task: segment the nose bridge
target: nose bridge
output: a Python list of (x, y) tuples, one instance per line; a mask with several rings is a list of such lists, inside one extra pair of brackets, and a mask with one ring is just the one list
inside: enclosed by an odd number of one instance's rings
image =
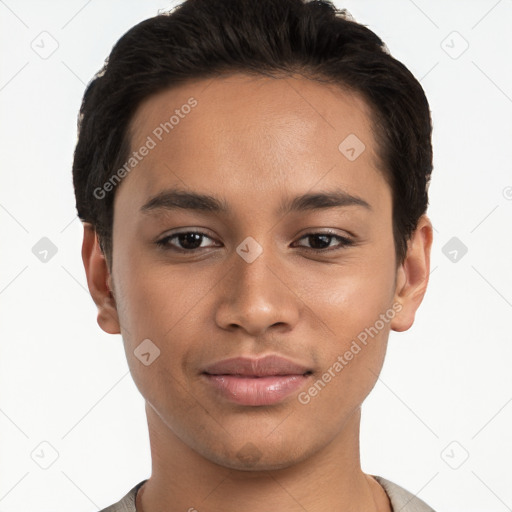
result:
[(261, 244), (251, 237), (247, 237), (237, 248), (233, 256), (232, 270), (229, 275), (227, 286), (224, 288), (223, 299), (217, 311), (217, 322), (224, 328), (238, 326), (253, 334), (259, 333), (271, 326), (277, 324), (288, 324), (288, 327), (295, 323), (298, 317), (297, 305), (293, 299), (293, 295), (281, 281), (283, 273), (276, 249), (271, 246), (270, 237), (266, 237), (266, 242)]
[(264, 300), (272, 295), (268, 292), (274, 291), (274, 296), (276, 293), (276, 276), (272, 269), (278, 268), (279, 264), (276, 260), (275, 253), (268, 242), (265, 245), (265, 249), (257, 242), (253, 239), (247, 239), (239, 245), (236, 251), (234, 271), (236, 281), (240, 287), (239, 293), (247, 296), (252, 295), (256, 300), (259, 296)]

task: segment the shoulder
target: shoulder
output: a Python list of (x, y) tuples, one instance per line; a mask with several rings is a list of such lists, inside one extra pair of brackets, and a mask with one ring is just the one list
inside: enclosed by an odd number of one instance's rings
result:
[(407, 512), (436, 512), (431, 507), (413, 494), (396, 484), (382, 477), (374, 475), (371, 475), (385, 490), (388, 496), (394, 511)]
[[(384, 489), (389, 498), (394, 511), (407, 512), (436, 512), (430, 506), (405, 489), (390, 481), (382, 477), (375, 475), (371, 475)], [(136, 512), (135, 503), (135, 498), (138, 490), (146, 480), (140, 482), (135, 486), (118, 502), (104, 509), (99, 512)]]
[(101, 512), (136, 512), (135, 502), (135, 498), (138, 490), (147, 480), (143, 480), (131, 489), (121, 500), (114, 504), (100, 511)]

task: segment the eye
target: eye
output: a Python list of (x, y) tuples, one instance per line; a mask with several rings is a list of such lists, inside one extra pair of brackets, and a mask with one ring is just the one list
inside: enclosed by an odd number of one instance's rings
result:
[[(307, 239), (307, 242), (312, 246), (308, 247), (303, 245), (298, 245), (301, 247), (319, 252), (324, 252), (342, 249), (349, 246), (354, 245), (354, 241), (344, 236), (328, 233), (316, 232), (318, 233), (309, 233), (299, 239), (302, 240)], [(338, 241), (337, 245), (331, 246), (331, 242)]]
[[(174, 250), (180, 252), (193, 252), (199, 249), (205, 248), (209, 246), (203, 245), (204, 239), (212, 239), (204, 233), (196, 231), (187, 231), (171, 234), (155, 242), (157, 246), (167, 250)], [(178, 246), (170, 242), (176, 238)]]
[[(191, 253), (204, 248), (212, 247), (214, 245), (205, 245), (203, 242), (207, 239), (212, 240), (212, 238), (202, 232), (196, 231), (185, 231), (168, 235), (155, 242), (158, 247), (168, 250), (185, 253), (186, 252)], [(354, 241), (349, 238), (339, 235), (331, 233), (315, 232), (317, 233), (308, 233), (298, 240), (306, 240), (310, 245), (309, 247), (301, 244), (297, 246), (317, 252), (325, 252), (342, 249), (349, 246), (354, 245)], [(333, 241), (338, 243), (332, 246)]]

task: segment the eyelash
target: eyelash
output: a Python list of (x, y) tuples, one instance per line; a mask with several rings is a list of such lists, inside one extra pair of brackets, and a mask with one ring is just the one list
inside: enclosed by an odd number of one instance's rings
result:
[[(326, 232), (311, 232), (302, 236), (299, 240), (313, 236), (325, 236), (336, 239), (341, 243), (338, 246), (319, 249), (309, 247), (301, 246), (304, 249), (315, 252), (322, 253), (340, 250), (355, 244), (354, 241), (346, 237), (332, 233)], [(205, 248), (200, 247), (193, 249), (183, 249), (170, 245), (169, 241), (181, 235), (194, 234), (200, 235), (203, 237), (213, 239), (204, 233), (199, 231), (184, 231), (169, 235), (155, 242), (157, 246), (165, 250), (170, 250), (181, 253), (187, 253), (191, 254)]]

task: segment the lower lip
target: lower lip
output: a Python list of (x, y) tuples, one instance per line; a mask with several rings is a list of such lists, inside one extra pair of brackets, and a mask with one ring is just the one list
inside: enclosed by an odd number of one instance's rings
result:
[(271, 405), (281, 401), (304, 385), (310, 375), (297, 375), (254, 377), (244, 377), (232, 375), (215, 375), (203, 374), (210, 384), (220, 392), (227, 399), (240, 405), (255, 406)]

